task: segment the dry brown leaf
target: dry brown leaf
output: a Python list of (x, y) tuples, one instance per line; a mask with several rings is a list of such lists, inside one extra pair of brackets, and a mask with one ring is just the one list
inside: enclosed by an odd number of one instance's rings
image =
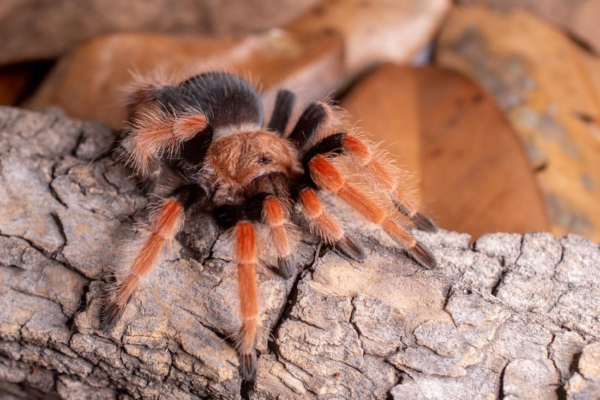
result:
[(554, 24), (558, 27), (567, 29), (582, 41), (592, 46), (596, 51), (600, 51), (600, 26), (597, 22), (600, 11), (600, 3), (596, 0), (579, 0), (575, 1), (571, 0), (457, 0), (457, 4), (462, 5), (484, 5), (488, 6), (494, 10), (504, 12), (515, 9), (519, 9), (525, 11)]
[(438, 29), (451, 6), (451, 0), (422, 0), (418, 1), (408, 0), (323, 0), (300, 17), (288, 24), (286, 28), (298, 33), (312, 35), (323, 30), (334, 30), (342, 34), (345, 44), (347, 77), (351, 79), (366, 68), (382, 62), (409, 62), (413, 56), (425, 47)]
[(469, 79), (450, 71), (433, 68), (421, 69), (387, 65), (378, 69), (355, 87), (343, 101), (343, 106), (348, 108), (354, 119), (360, 119), (359, 125), (372, 134), (374, 140), (392, 143), (388, 149), (398, 156), (397, 161), (420, 178), (425, 210), (430, 213), (441, 227), (471, 234), (475, 238), (487, 232), (522, 232), (544, 230), (549, 226), (543, 202), (520, 142), (491, 97)]
[(553, 233), (557, 235), (575, 233), (600, 241), (600, 138), (598, 131), (600, 116), (600, 101), (580, 49), (566, 35), (533, 16), (517, 11), (506, 14), (496, 13), (484, 8), (474, 7), (457, 9), (451, 13), (447, 24), (441, 32), (436, 58), (441, 65), (461, 71), (473, 77), (494, 95), (526, 146), (531, 166), (535, 170), (551, 220)]
[(342, 66), (343, 46), (340, 38), (336, 34), (326, 33), (302, 39), (280, 30), (274, 30), (264, 34), (236, 38), (232, 37), (218, 39), (183, 37), (147, 34), (118, 34), (97, 39), (79, 48), (59, 62), (26, 106), (33, 109), (39, 109), (55, 105), (62, 107), (68, 114), (79, 118), (101, 120), (118, 129), (128, 117), (123, 101), (123, 89), (133, 81), (133, 71), (141, 75), (150, 75), (158, 72), (177, 81), (182, 81), (193, 74), (212, 69), (226, 69), (240, 74), (261, 85), (264, 90), (268, 110), (273, 101), (276, 89), (283, 86), (289, 89), (299, 91), (301, 99), (321, 98), (339, 87)]

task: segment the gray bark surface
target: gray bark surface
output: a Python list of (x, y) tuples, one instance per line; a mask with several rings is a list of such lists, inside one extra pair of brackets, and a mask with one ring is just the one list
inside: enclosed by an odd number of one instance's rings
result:
[[(315, 256), (317, 241), (305, 233), (296, 254), (298, 277), (285, 281), (274, 273), (259, 273), (264, 331), (259, 342), (259, 370), (253, 385), (243, 385), (238, 372), (238, 361), (231, 339), (239, 326), (235, 267), (231, 267), (227, 239), (205, 215), (189, 215), (184, 229), (165, 261), (147, 278), (117, 326), (107, 334), (99, 329), (98, 312), (109, 275), (127, 253), (127, 243), (136, 236), (135, 223), (145, 219), (147, 199), (120, 165), (107, 153), (115, 134), (101, 123), (74, 121), (57, 111), (33, 112), (0, 107), (0, 390), (1, 399), (38, 398), (89, 399), (138, 398), (191, 399), (201, 398), (302, 399), (495, 399), (595, 399), (600, 398), (600, 247), (576, 235), (558, 239), (547, 233), (485, 235), (470, 246), (470, 236), (451, 232), (414, 233), (435, 252), (440, 267), (429, 272), (408, 259), (379, 232), (356, 223), (353, 215), (343, 210), (348, 228), (366, 250), (369, 257), (362, 263), (351, 261), (329, 249)], [(273, 255), (265, 251), (264, 261), (268, 266)]]

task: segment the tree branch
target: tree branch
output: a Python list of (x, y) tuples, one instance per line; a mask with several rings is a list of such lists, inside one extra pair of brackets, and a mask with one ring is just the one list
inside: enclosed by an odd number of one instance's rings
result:
[[(303, 269), (296, 278), (285, 281), (276, 274), (260, 274), (260, 290), (265, 329), (259, 344), (259, 370), (255, 383), (243, 386), (231, 338), (238, 328), (235, 268), (231, 268), (227, 240), (206, 215), (192, 215), (168, 258), (146, 281), (115, 328), (109, 334), (99, 330), (98, 311), (110, 272), (121, 261), (126, 241), (134, 237), (133, 223), (144, 219), (147, 200), (128, 177), (130, 173), (107, 156), (115, 134), (100, 123), (74, 121), (55, 111), (36, 113), (3, 107), (0, 111), (0, 281), (0, 390), (16, 398), (205, 398), (389, 398), (431, 399), (516, 397), (593, 399), (600, 394), (600, 250), (598, 245), (576, 236), (557, 239), (547, 233), (484, 235), (471, 248), (469, 236), (445, 231), (436, 234), (414, 233), (433, 250), (441, 266), (433, 271), (424, 270), (391, 245), (384, 235), (358, 224), (348, 211), (342, 212), (349, 230), (367, 250), (368, 258), (362, 263), (351, 261), (328, 249), (315, 258), (316, 241), (305, 233), (296, 256)], [(274, 257), (267, 250), (266, 263)]]

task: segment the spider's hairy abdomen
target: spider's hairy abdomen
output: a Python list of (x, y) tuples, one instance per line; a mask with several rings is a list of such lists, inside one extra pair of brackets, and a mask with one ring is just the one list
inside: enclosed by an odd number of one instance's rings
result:
[(238, 76), (223, 72), (208, 72), (190, 78), (176, 86), (167, 86), (160, 90), (156, 100), (168, 111), (172, 110), (182, 112), (189, 108), (196, 108), (202, 111), (208, 118), (214, 130), (225, 128), (229, 126), (251, 126), (257, 129), (263, 126), (263, 110), (260, 96), (252, 85)]

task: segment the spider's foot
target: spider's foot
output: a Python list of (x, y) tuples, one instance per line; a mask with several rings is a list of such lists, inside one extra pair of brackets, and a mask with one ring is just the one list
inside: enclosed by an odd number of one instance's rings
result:
[(104, 332), (111, 330), (116, 324), (123, 314), (125, 309), (125, 307), (113, 301), (105, 300), (100, 312), (100, 317), (101, 323), (100, 327)]
[(240, 353), (240, 372), (244, 381), (249, 381), (253, 380), (256, 374), (257, 364), (257, 357), (256, 352), (253, 347), (248, 353)]
[(431, 269), (437, 267), (437, 262), (433, 254), (427, 247), (422, 244), (417, 242), (412, 248), (408, 249), (409, 256), (422, 266), (426, 268)]
[(357, 245), (354, 241), (347, 236), (343, 236), (336, 244), (337, 248), (343, 252), (347, 256), (357, 261), (363, 261), (366, 257), (365, 253), (361, 246)]
[(295, 268), (292, 264), (290, 257), (279, 257), (277, 260), (279, 270), (284, 279), (288, 279), (294, 276), (295, 272)]
[(431, 218), (424, 214), (417, 212), (411, 218), (412, 221), (418, 229), (429, 232), (437, 232), (438, 228), (437, 227)]

